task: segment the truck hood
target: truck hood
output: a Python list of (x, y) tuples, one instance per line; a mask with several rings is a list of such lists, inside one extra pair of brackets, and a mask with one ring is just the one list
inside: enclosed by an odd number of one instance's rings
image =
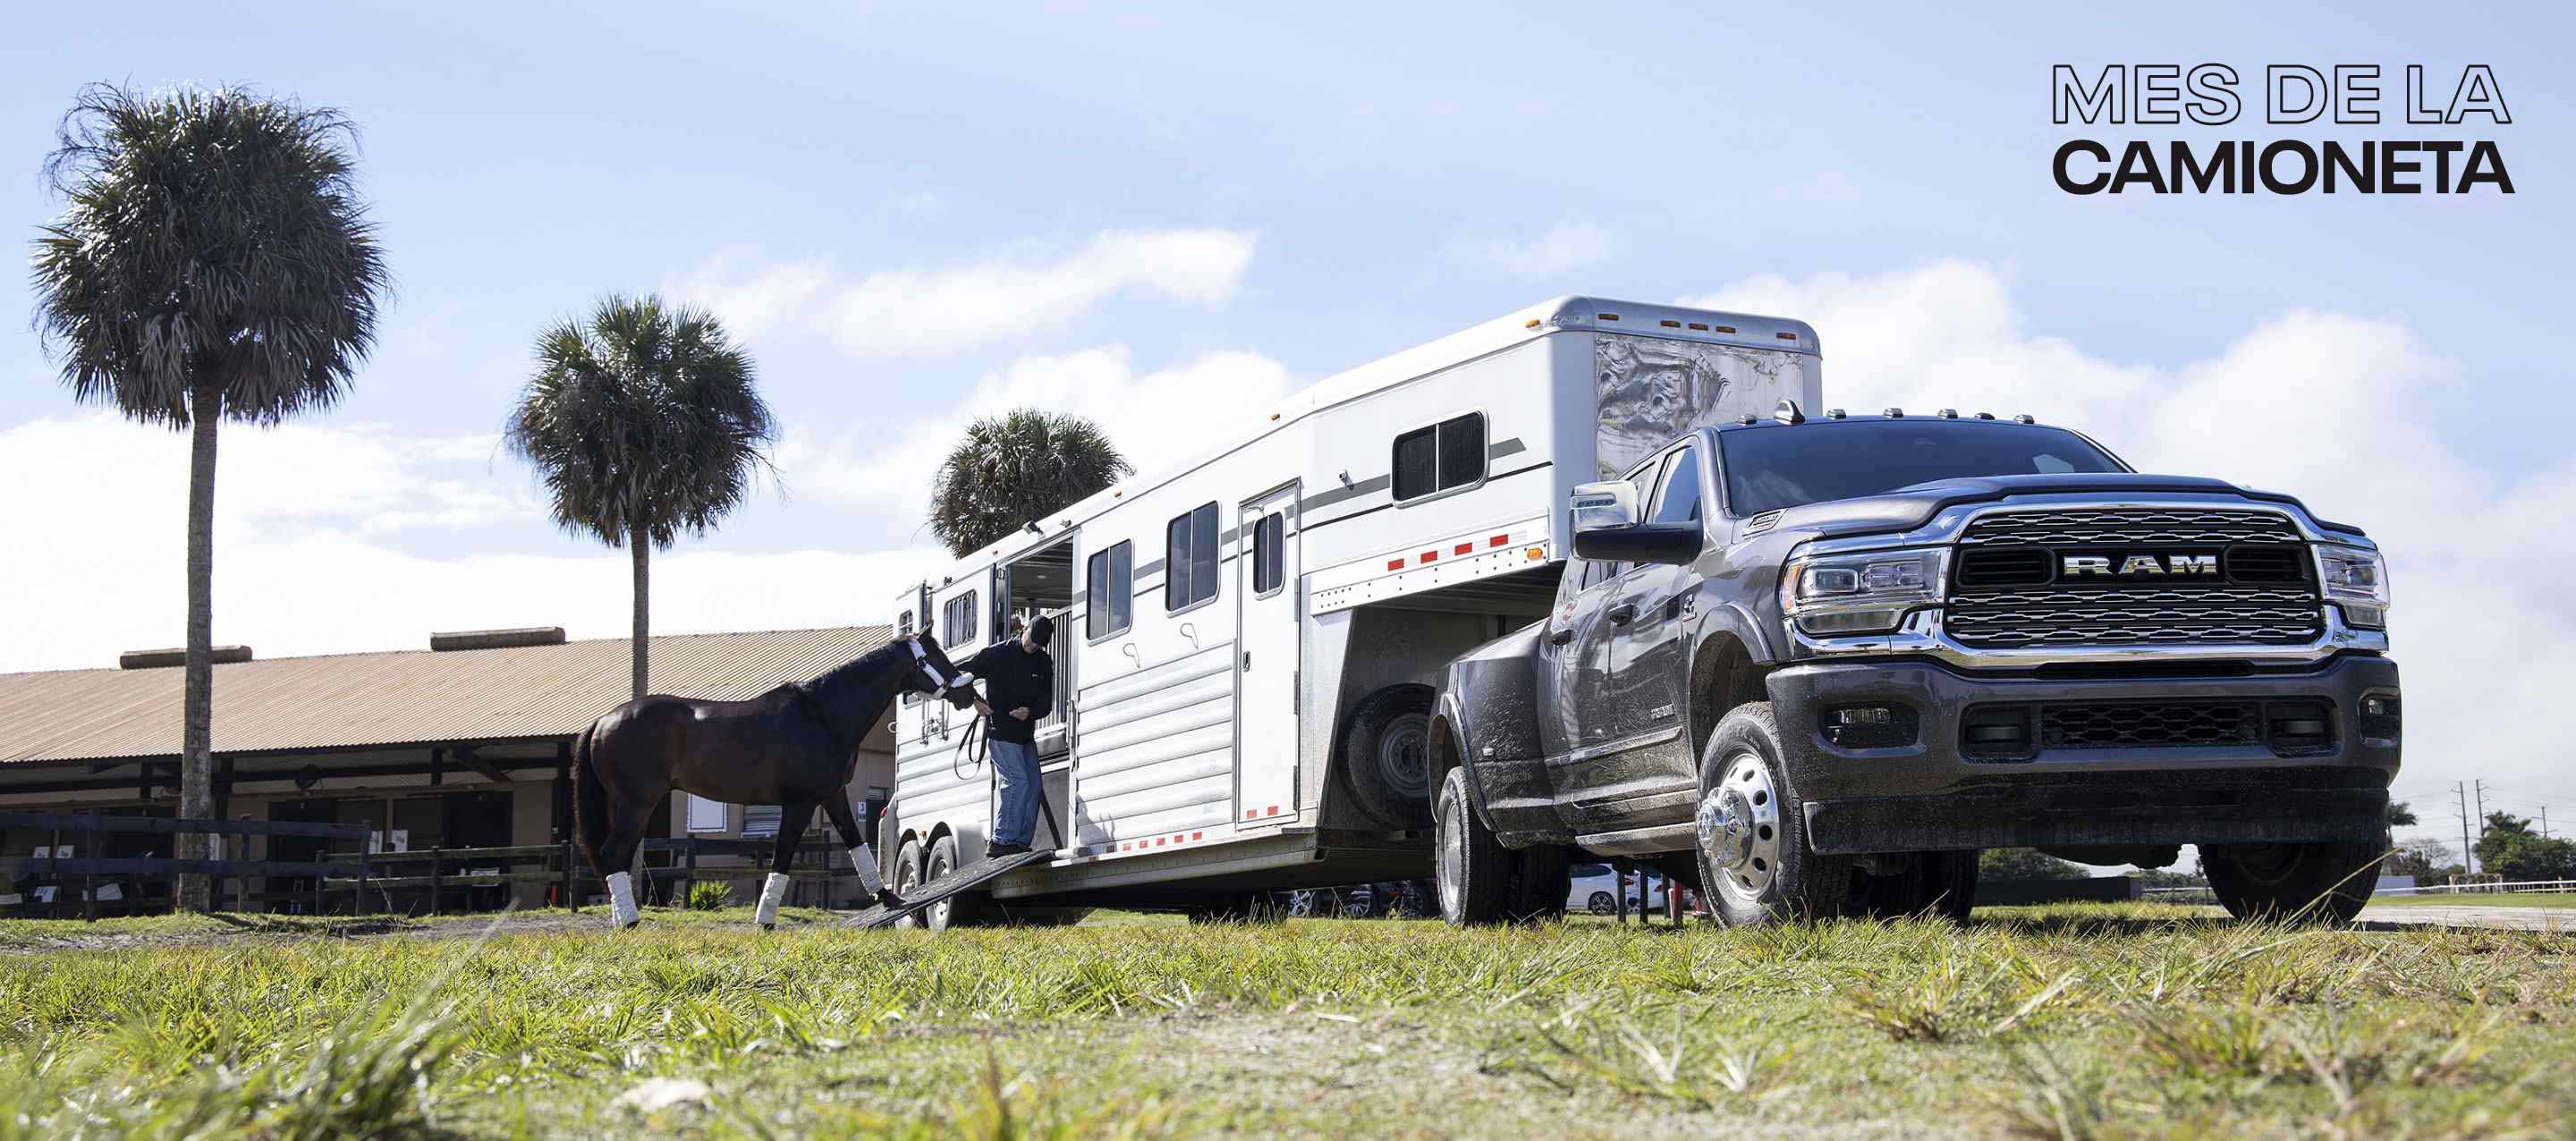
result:
[[(1951, 479), (1918, 484), (1869, 497), (1821, 502), (1782, 510), (1773, 530), (1806, 532), (1821, 537), (1839, 537), (1911, 530), (1929, 523), (1941, 510), (1957, 505), (1998, 501), (2016, 495), (2079, 493), (2132, 496), (2182, 495), (2220, 495), (2289, 506), (2305, 513), (2305, 506), (2292, 496), (2255, 490), (2211, 478), (2130, 473), (2027, 475)], [(2361, 529), (2309, 516), (2319, 527), (2362, 537)]]

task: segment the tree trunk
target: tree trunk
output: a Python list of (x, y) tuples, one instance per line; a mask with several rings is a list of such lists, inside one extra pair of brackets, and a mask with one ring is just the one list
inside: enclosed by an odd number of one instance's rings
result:
[[(221, 399), (220, 388), (200, 382), (191, 393), (192, 452), (188, 510), (186, 568), (188, 597), (185, 654), (180, 799), (178, 817), (207, 819), (213, 811), (211, 769), (212, 656), (211, 609), (214, 492)], [(212, 877), (191, 873), (178, 877), (174, 905), (178, 910), (202, 912), (212, 910)], [(173, 851), (179, 859), (208, 859), (209, 843), (205, 834), (177, 834)]]
[(648, 528), (644, 525), (641, 513), (637, 512), (630, 517), (628, 531), (632, 568), (632, 592), (633, 624), (631, 649), (633, 697), (640, 699), (648, 693), (650, 620), (649, 613), (649, 573), (650, 541)]

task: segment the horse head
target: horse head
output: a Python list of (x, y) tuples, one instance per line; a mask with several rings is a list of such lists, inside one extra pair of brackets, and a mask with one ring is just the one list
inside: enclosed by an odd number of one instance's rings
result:
[(975, 698), (972, 675), (959, 671), (945, 654), (933, 635), (925, 632), (906, 637), (917, 668), (906, 676), (912, 691), (932, 694), (948, 701), (956, 709), (970, 708)]

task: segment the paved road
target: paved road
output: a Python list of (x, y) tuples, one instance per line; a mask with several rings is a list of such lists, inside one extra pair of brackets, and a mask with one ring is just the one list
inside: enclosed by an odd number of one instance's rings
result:
[(2360, 921), (2399, 924), (2518, 928), (2576, 934), (2576, 908), (2539, 908), (2535, 907), (2427, 905), (2409, 905), (2368, 906), (2359, 916)]

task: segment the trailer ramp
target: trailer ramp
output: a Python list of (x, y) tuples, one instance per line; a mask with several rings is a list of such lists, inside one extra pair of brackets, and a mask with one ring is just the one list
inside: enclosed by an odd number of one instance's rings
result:
[(1052, 858), (1056, 853), (1050, 850), (1039, 850), (997, 857), (987, 857), (960, 867), (938, 880), (917, 886), (901, 905), (895, 907), (871, 906), (845, 921), (846, 925), (867, 929), (887, 927), (903, 917), (990, 881), (1012, 870)]

